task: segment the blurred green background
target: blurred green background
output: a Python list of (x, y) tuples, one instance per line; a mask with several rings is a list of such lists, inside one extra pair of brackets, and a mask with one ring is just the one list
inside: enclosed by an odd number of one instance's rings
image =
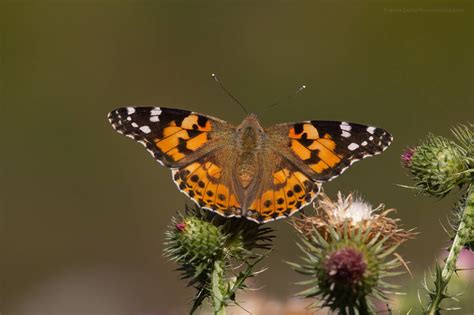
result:
[[(257, 113), (265, 126), (279, 122), (315, 119), (342, 120), (376, 125), (387, 129), (395, 136), (395, 142), (384, 154), (358, 163), (341, 177), (325, 186), (328, 193), (358, 191), (375, 205), (381, 203), (394, 208), (406, 228), (416, 227), (420, 235), (399, 250), (410, 263), (415, 278), (403, 282), (419, 288), (424, 273), (447, 244), (447, 237), (441, 226), (445, 221), (454, 198), (439, 201), (426, 197), (419, 197), (395, 184), (411, 184), (399, 162), (401, 151), (430, 132), (448, 136), (450, 126), (473, 119), (473, 9), (471, 1), (436, 2), (432, 1), (306, 1), (20, 1), (0, 0), (0, 57), (2, 139), (0, 195), (0, 283), (0, 314), (86, 315), (139, 314), (170, 315), (186, 313), (192, 292), (179, 278), (174, 265), (162, 257), (164, 232), (172, 215), (188, 201), (176, 188), (167, 169), (159, 166), (141, 146), (114, 132), (106, 119), (107, 112), (122, 105), (154, 105), (189, 109), (209, 114), (237, 124), (245, 117), (241, 109), (219, 89), (209, 76), (215, 71), (222, 81), (251, 111)], [(265, 263), (270, 269), (261, 276), (255, 286), (265, 286), (258, 294), (267, 300), (285, 301), (300, 288), (292, 284), (299, 278), (281, 260), (297, 260), (294, 235), (287, 222), (270, 223), (277, 231), (276, 250)], [(284, 102), (270, 111), (265, 108), (277, 99), (293, 93), (303, 83), (309, 87), (290, 102)], [(462, 285), (465, 300), (474, 299), (473, 281)], [(474, 306), (467, 305), (459, 314), (474, 314)]]

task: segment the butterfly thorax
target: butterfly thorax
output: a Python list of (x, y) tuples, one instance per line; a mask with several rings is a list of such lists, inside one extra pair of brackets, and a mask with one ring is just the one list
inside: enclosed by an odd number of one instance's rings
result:
[(242, 188), (247, 189), (256, 178), (259, 163), (258, 158), (258, 153), (261, 149), (264, 135), (263, 129), (254, 114), (250, 114), (237, 128), (236, 141), (237, 158), (235, 168), (236, 176)]

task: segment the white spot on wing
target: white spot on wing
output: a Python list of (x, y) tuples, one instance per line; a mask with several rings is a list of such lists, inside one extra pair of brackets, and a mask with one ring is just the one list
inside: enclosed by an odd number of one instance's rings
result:
[(138, 124), (134, 122), (132, 122), (131, 125), (135, 128), (139, 127), (138, 126)]
[(369, 127), (367, 127), (367, 132), (371, 134), (374, 134), (374, 132), (376, 128), (371, 126)]
[(161, 113), (162, 112), (160, 108), (154, 108), (154, 109), (150, 111), (150, 115), (155, 116), (159, 116)]
[(139, 128), (141, 131), (147, 134), (151, 132), (151, 128), (150, 130), (149, 126), (143, 126)]
[(349, 131), (351, 130), (351, 126), (346, 122), (341, 122), (340, 127), (342, 130)]
[(255, 219), (250, 217), (246, 217), (246, 219), (254, 222), (259, 224), (262, 222), (259, 222), (259, 221)]
[(355, 143), (351, 143), (348, 147), (349, 150), (353, 151), (357, 149), (358, 147), (359, 149), (359, 145)]
[(159, 116), (151, 116), (149, 120), (152, 122), (158, 122), (159, 120)]
[(370, 136), (369, 139), (371, 141), (373, 141), (374, 137), (372, 136)]
[(350, 165), (351, 165), (356, 162), (360, 160), (361, 159), (354, 159), (350, 161)]
[(365, 146), (369, 143), (367, 141), (363, 141), (361, 144), (363, 146)]
[(135, 113), (136, 109), (135, 111), (135, 108), (131, 107), (127, 107), (127, 114), (130, 115), (134, 113)]
[(347, 138), (351, 136), (351, 133), (347, 132), (348, 131), (343, 130), (341, 135), (343, 135), (341, 136)]

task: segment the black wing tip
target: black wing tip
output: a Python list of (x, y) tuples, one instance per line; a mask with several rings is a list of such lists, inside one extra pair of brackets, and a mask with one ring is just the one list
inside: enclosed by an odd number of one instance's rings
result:
[(127, 108), (133, 108), (131, 107), (119, 107), (121, 108), (117, 108), (111, 111), (107, 114), (107, 118), (111, 124), (112, 123), (122, 120), (127, 116), (128, 116), (128, 112)]

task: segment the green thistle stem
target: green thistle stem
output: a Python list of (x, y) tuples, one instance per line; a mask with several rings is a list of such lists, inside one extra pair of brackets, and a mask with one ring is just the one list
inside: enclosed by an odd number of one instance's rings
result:
[(225, 307), (224, 302), (224, 297), (221, 288), (224, 282), (224, 271), (221, 265), (223, 263), (220, 261), (215, 261), (214, 264), (212, 274), (212, 282), (211, 280), (212, 288), (212, 303), (215, 315), (226, 315)]
[(432, 296), (430, 303), (426, 312), (426, 314), (433, 315), (439, 314), (441, 301), (446, 297), (445, 292), (449, 281), (452, 275), (456, 270), (456, 263), (461, 251), (465, 245), (473, 235), (474, 219), (474, 187), (472, 184), (468, 190), (466, 205), (463, 211), (462, 218), (456, 233), (456, 235), (451, 245), (448, 257), (446, 259), (445, 264), (441, 272), (441, 284), (436, 291), (436, 294)]
[(451, 246), (451, 249), (447, 258), (446, 263), (442, 271), (442, 276), (444, 280), (449, 279), (452, 275), (455, 270), (457, 258), (461, 250), (468, 240), (472, 232), (473, 223), (474, 215), (474, 190), (472, 185), (469, 189), (467, 200), (466, 207), (463, 212), (462, 220), (459, 226), (454, 240)]

